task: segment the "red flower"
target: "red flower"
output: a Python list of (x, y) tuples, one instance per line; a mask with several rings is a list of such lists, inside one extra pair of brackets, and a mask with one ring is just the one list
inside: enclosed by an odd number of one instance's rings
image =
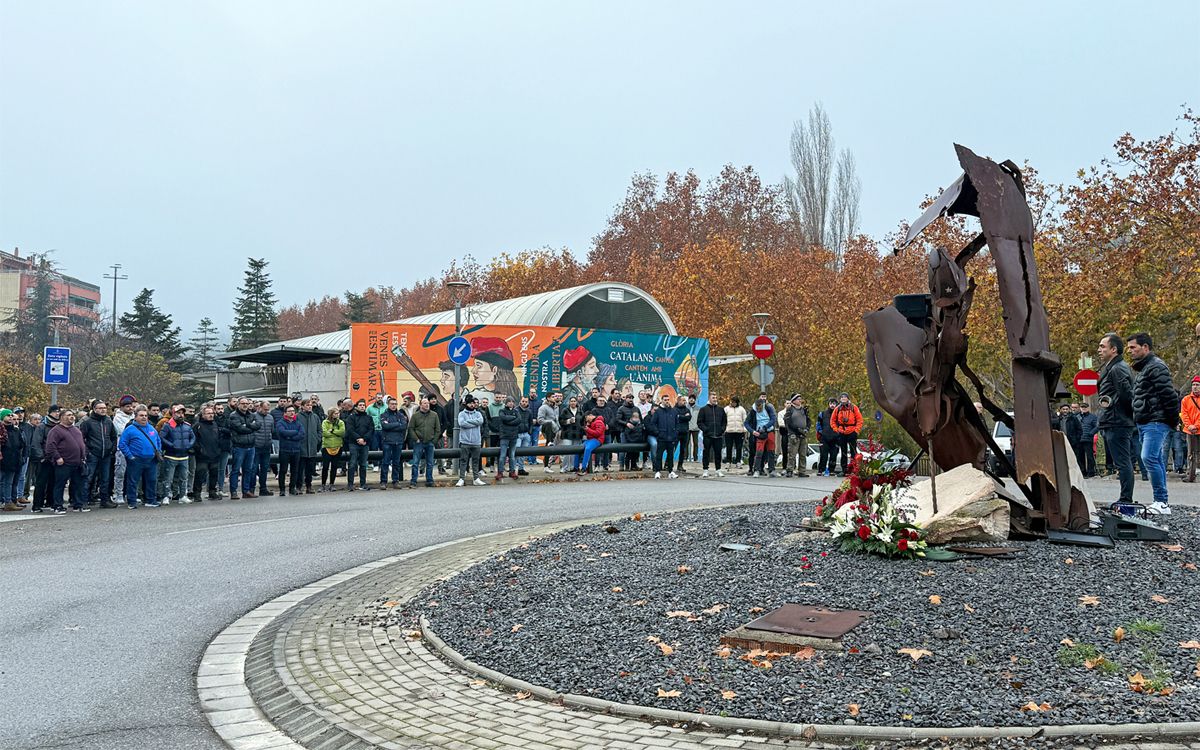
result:
[(807, 570), (807, 569), (811, 569), (812, 567), (811, 563), (807, 563), (803, 565), (802, 564), (801, 568)]
[(897, 547), (899, 551), (908, 551), (908, 538), (900, 538), (897, 543)]
[(827, 557), (829, 553), (824, 551), (820, 553), (821, 557)]
[(815, 508), (814, 516), (819, 518), (819, 517), (823, 516), (825, 507), (824, 505), (820, 505)]
[(807, 556), (803, 556), (800, 558), (802, 562), (808, 562), (809, 558)]
[(858, 529), (857, 535), (864, 541), (868, 539), (870, 535), (870, 528), (866, 525), (861, 525)]

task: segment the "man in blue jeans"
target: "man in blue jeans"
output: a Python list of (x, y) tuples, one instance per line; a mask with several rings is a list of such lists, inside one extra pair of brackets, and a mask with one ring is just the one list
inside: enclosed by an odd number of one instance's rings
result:
[(426, 480), (424, 484), (428, 487), (433, 487), (434, 448), (435, 442), (442, 434), (442, 426), (437, 412), (431, 410), (429, 397), (422, 395), (418, 409), (414, 411), (409, 420), (409, 434), (412, 439), (413, 449), (410, 477), (410, 487), (416, 487), (419, 468), (424, 459)]
[(236, 410), (230, 413), (226, 420), (226, 425), (229, 431), (232, 450), (232, 460), (230, 466), (230, 499), (239, 500), (239, 478), (241, 483), (242, 496), (248, 499), (257, 497), (254, 493), (256, 477), (255, 450), (255, 435), (260, 430), (261, 424), (256, 414), (250, 410), (250, 401), (246, 397), (238, 400)]
[(1103, 436), (1106, 460), (1112, 464), (1119, 478), (1120, 486), (1118, 498), (1120, 502), (1129, 503), (1133, 501), (1134, 479), (1133, 455), (1134, 427), (1132, 396), (1132, 372), (1122, 357), (1125, 343), (1116, 333), (1110, 332), (1101, 338), (1097, 350), (1097, 357), (1101, 364), (1098, 390), (1100, 407), (1099, 426)]
[(1142, 440), (1141, 457), (1153, 489), (1153, 500), (1148, 512), (1164, 515), (1170, 515), (1163, 446), (1166, 439), (1178, 421), (1180, 399), (1174, 388), (1171, 373), (1164, 361), (1152, 352), (1152, 339), (1148, 333), (1137, 333), (1128, 341), (1127, 348), (1135, 375), (1133, 386), (1133, 416)]
[(380, 416), (383, 455), (380, 464), (380, 488), (386, 488), (389, 480), (389, 468), (391, 473), (391, 487), (399, 490), (404, 478), (401, 456), (408, 429), (408, 413), (398, 408), (397, 400), (393, 397), (387, 397), (387, 407)]
[(133, 419), (118, 439), (118, 448), (126, 459), (125, 485), (124, 490), (127, 504), (130, 509), (137, 508), (137, 498), (139, 487), (144, 491), (144, 507), (159, 507), (156, 491), (158, 463), (162, 455), (162, 447), (160, 438), (153, 425), (149, 423), (147, 408), (139, 405), (135, 411)]

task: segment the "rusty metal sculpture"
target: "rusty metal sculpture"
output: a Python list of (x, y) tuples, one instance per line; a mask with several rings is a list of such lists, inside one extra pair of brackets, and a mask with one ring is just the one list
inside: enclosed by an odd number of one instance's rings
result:
[[(1058, 386), (1062, 363), (1049, 349), (1049, 331), (1033, 254), (1033, 222), (1019, 169), (1010, 160), (998, 164), (956, 144), (957, 155), (964, 172), (911, 227), (896, 252), (913, 242), (939, 216), (963, 214), (979, 217), (982, 232), (954, 255), (942, 247), (929, 253), (929, 294), (897, 296), (894, 304), (866, 315), (868, 373), (875, 400), (930, 452), (932, 460), (944, 470), (968, 463), (983, 470), (985, 449), (989, 447), (1020, 486), (1028, 505), (1013, 505), (1013, 532), (1037, 536), (1049, 529), (1085, 529), (1089, 520), (1087, 503), (1081, 489), (1072, 485), (1065, 438), (1051, 427), (1050, 406)], [(965, 266), (986, 244), (994, 259), (1008, 343), (1012, 358), (1014, 416), (1010, 416), (986, 397), (980, 380), (967, 365), (968, 336), (964, 331), (975, 288)], [(998, 421), (1005, 422), (1013, 431), (1014, 462), (1010, 462), (994, 443), (969, 394), (955, 376), (960, 369), (975, 387), (978, 399)]]

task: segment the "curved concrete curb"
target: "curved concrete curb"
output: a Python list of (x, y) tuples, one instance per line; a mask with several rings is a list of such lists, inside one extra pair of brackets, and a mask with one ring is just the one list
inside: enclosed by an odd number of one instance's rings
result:
[(635, 718), (702, 725), (715, 729), (810, 739), (918, 740), (947, 738), (980, 739), (1035, 737), (1056, 738), (1086, 736), (1158, 738), (1200, 735), (1200, 722), (1141, 724), (1124, 724), (1046, 725), (1038, 727), (900, 727), (856, 725), (800, 724), (692, 713), (609, 701), (592, 697), (559, 692), (520, 680), (475, 663), (460, 654), (441, 639), (430, 627), (426, 617), (420, 616), (421, 634), (436, 652), (460, 668), (507, 688), (530, 693), (545, 701)]
[(277, 728), (255, 702), (246, 683), (245, 665), (250, 646), (258, 634), (296, 605), (315, 595), (371, 571), (454, 545), (536, 527), (520, 527), (448, 541), (357, 566), (294, 590), (269, 601), (246, 614), (221, 631), (206, 648), (197, 671), (197, 690), (203, 712), (216, 733), (234, 750), (305, 750), (301, 746)]
[[(547, 702), (598, 713), (659, 722), (680, 722), (718, 731), (810, 740), (886, 740), (897, 741), (952, 738), (971, 739), (1084, 737), (1158, 739), (1200, 736), (1200, 722), (1107, 725), (1103, 724), (1049, 725), (1038, 727), (955, 727), (929, 728), (846, 725), (799, 724), (708, 715), (614, 702), (592, 697), (561, 693), (514, 678), (470, 661), (447, 644), (420, 618), (421, 636), (436, 654), (459, 668), (510, 690), (527, 692)], [(197, 672), (197, 688), (203, 712), (218, 735), (234, 750), (305, 749), (272, 723), (257, 704), (247, 685), (246, 663), (250, 648), (258, 635), (300, 603), (369, 572), (453, 546), (502, 535), (546, 529), (547, 524), (486, 533), (445, 542), (360, 565), (279, 596), (239, 618), (215, 637), (206, 650)], [(592, 524), (602, 519), (585, 519), (569, 522), (568, 526)]]

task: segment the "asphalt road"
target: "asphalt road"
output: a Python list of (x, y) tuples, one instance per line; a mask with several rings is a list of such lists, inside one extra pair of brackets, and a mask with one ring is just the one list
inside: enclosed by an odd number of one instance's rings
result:
[[(634, 481), (513, 485), (272, 498), (128, 511), (122, 508), (56, 517), (4, 516), (0, 528), (0, 565), (5, 581), (0, 618), (0, 696), (0, 749), (85, 748), (114, 750), (223, 748), (200, 711), (193, 676), (206, 644), (226, 625), (261, 603), (307, 583), (368, 561), (475, 534), (577, 518), (656, 511), (702, 505), (820, 498), (836, 485), (837, 479), (755, 479), (732, 477), (722, 480)], [(1200, 486), (1171, 483), (1174, 500), (1200, 505)], [(1114, 482), (1095, 482), (1097, 499), (1116, 494)]]
[(0, 620), (3, 644), (0, 648), (0, 748), (217, 749), (225, 747), (207, 725), (196, 696), (194, 674), (205, 646), (224, 627), (255, 606), (295, 588), (365, 562), (470, 535), (523, 526), (609, 514), (622, 515), (699, 505), (817, 498), (827, 493), (834, 480), (648, 480), (427, 489), (216, 502), (130, 511), (121, 508), (55, 517), (31, 517), (0, 523), (0, 565), (5, 581)]

